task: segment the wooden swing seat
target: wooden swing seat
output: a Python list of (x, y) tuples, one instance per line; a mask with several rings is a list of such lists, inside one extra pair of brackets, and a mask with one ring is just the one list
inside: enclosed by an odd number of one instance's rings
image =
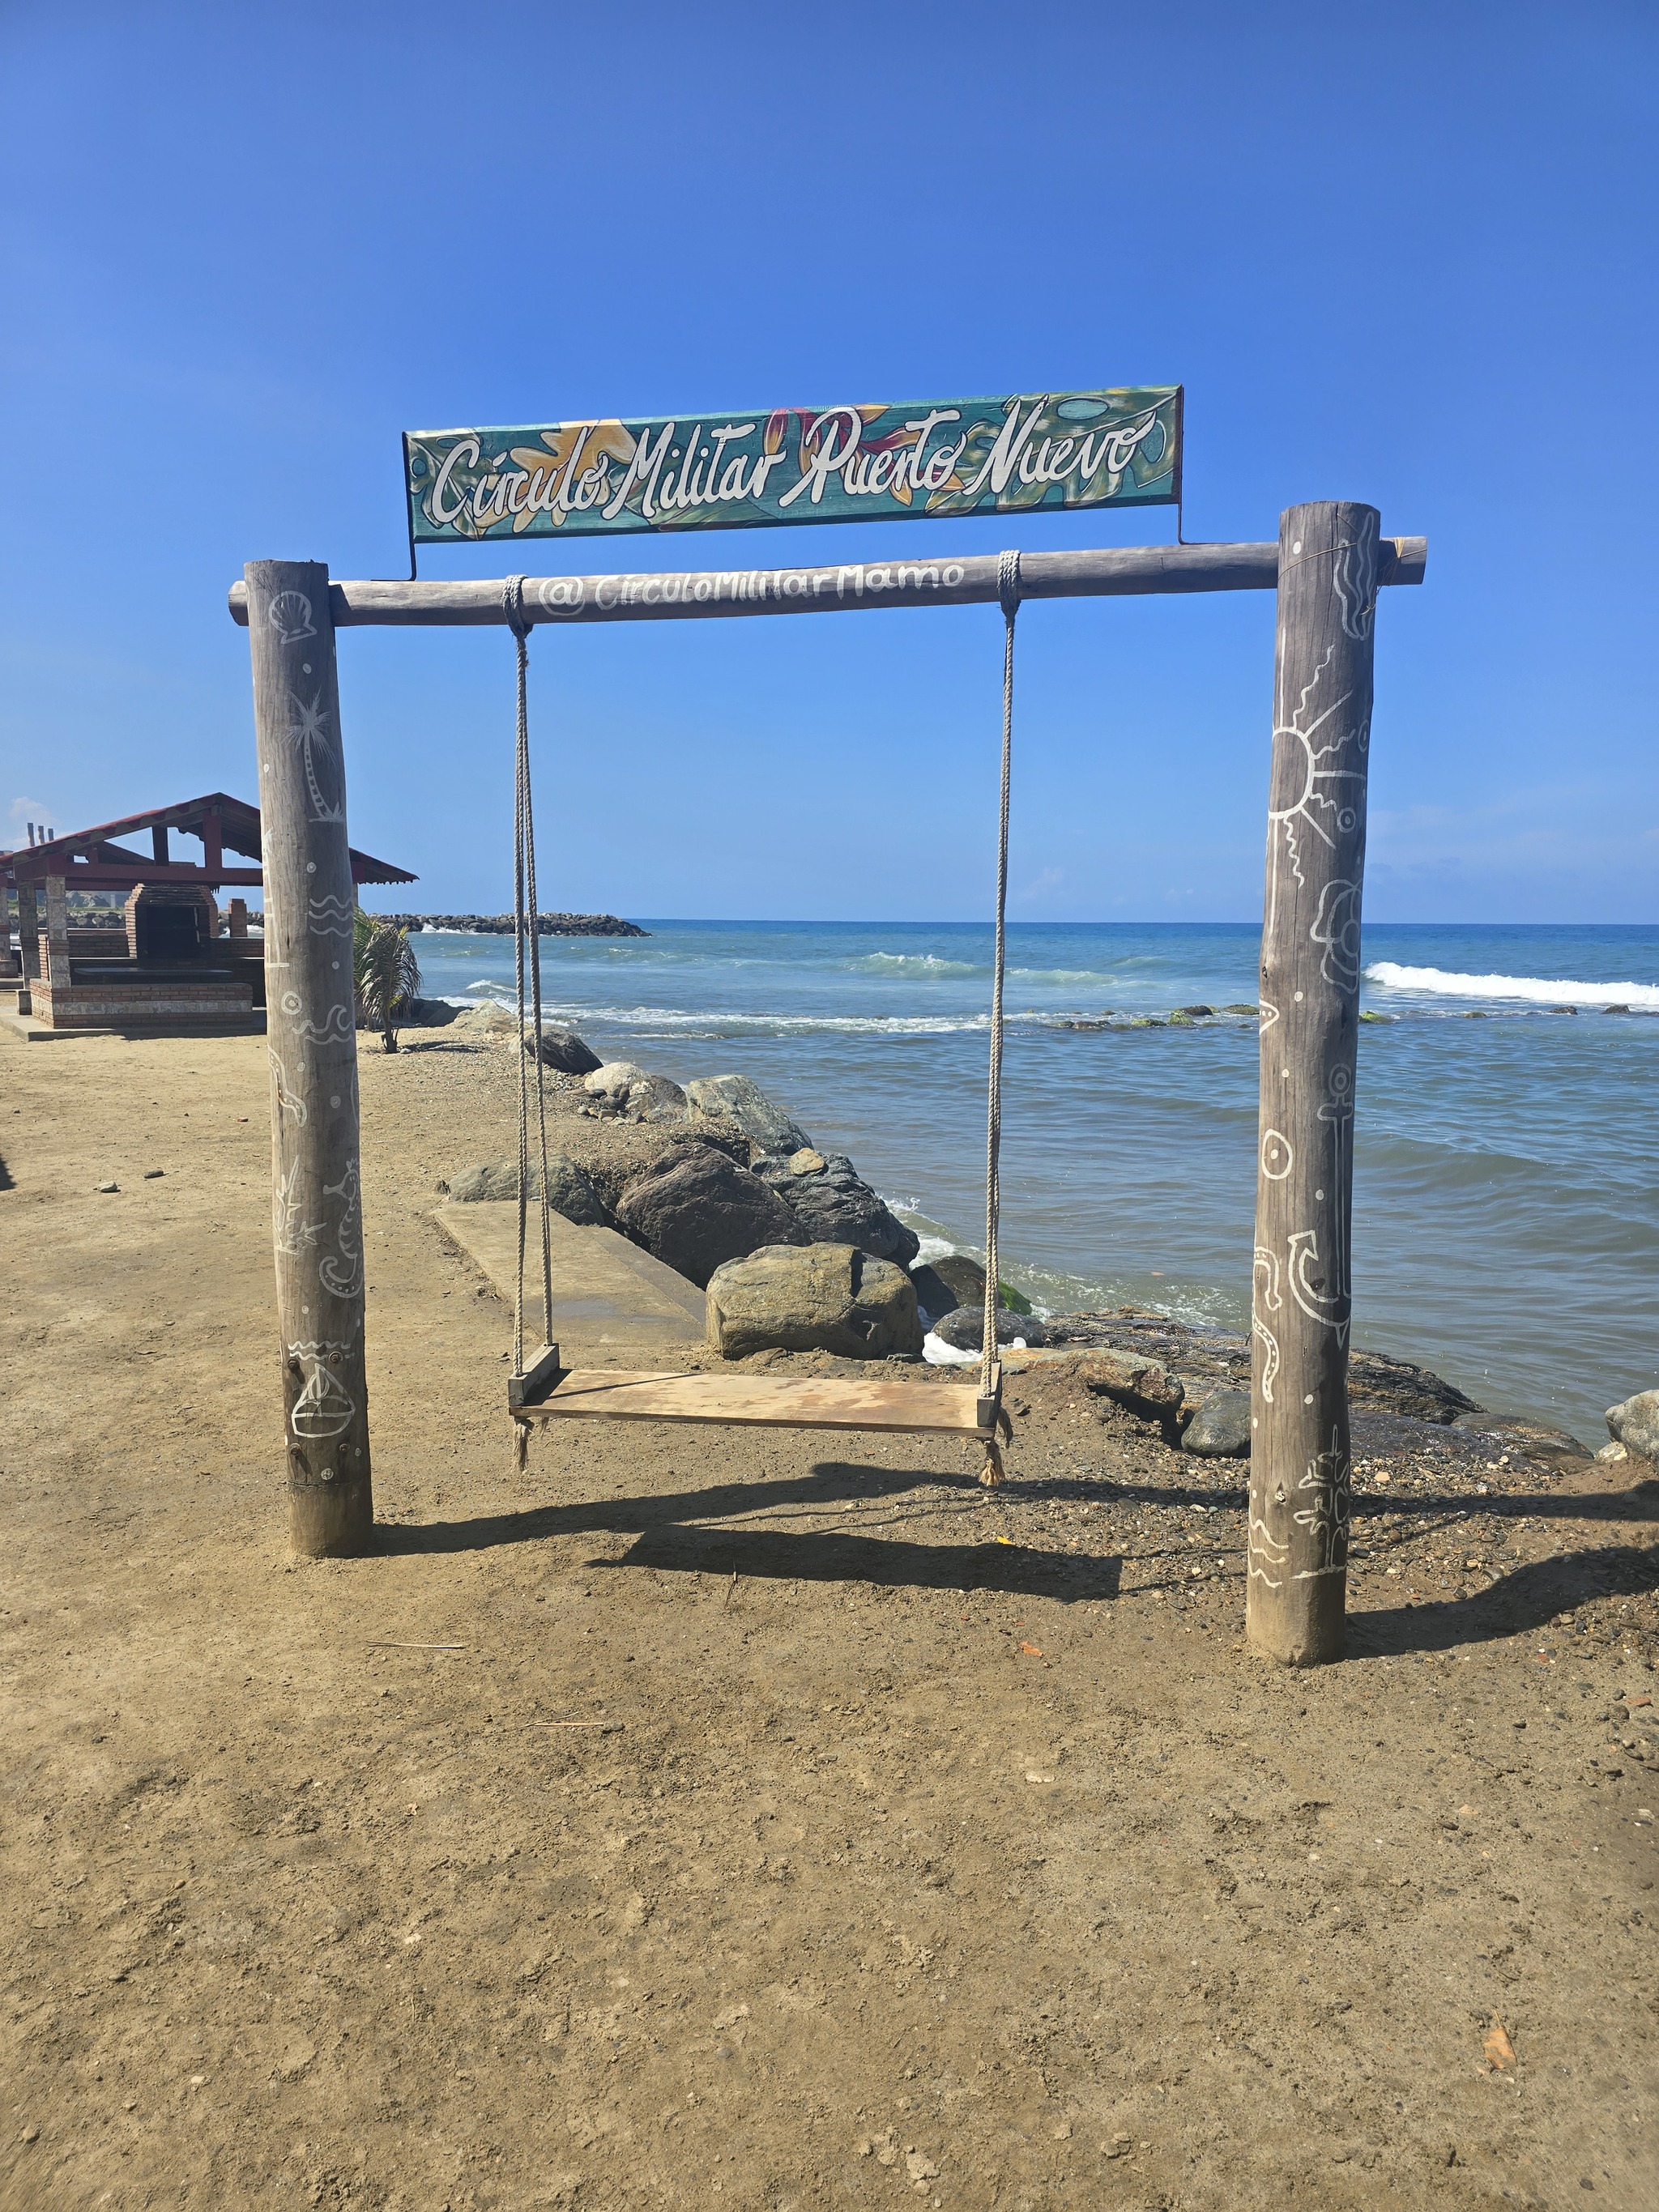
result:
[(556, 1349), (509, 1380), (509, 1409), (518, 1420), (594, 1418), (814, 1429), (963, 1435), (992, 1440), (1001, 1416), (1000, 1370), (988, 1397), (971, 1389), (849, 1376), (802, 1377), (561, 1368)]

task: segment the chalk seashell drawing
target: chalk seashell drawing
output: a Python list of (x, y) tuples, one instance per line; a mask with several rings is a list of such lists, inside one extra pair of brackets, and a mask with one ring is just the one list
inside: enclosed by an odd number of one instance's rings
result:
[(312, 618), (312, 603), (307, 596), (294, 589), (278, 593), (271, 601), (268, 612), (268, 620), (283, 644), (291, 644), (317, 635)]

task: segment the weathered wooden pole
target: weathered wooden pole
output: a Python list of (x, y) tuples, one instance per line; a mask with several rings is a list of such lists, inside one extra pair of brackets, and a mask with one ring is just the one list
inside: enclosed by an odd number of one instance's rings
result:
[(259, 775), (268, 1036), (272, 1123), (273, 1220), (292, 1546), (304, 1556), (340, 1555), (362, 1548), (371, 1534), (373, 1510), (364, 1343), (364, 1290), (353, 964), (355, 896), (349, 854), (336, 659), (325, 566), (310, 562), (259, 562), (246, 567)]
[(1260, 1115), (1253, 1302), (1252, 1426), (1246, 1631), (1251, 1646), (1288, 1664), (1314, 1665), (1343, 1651), (1350, 1492), (1347, 1376), (1351, 1309), (1352, 1142), (1368, 754), (1372, 702), (1374, 618), (1379, 580), (1379, 514), (1370, 506), (1320, 501), (1289, 509), (1281, 518), (1274, 705), (1261, 975)]

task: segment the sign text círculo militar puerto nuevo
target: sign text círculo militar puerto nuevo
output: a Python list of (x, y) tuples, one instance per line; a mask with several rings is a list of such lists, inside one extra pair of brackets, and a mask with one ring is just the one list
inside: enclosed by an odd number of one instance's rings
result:
[(856, 405), (406, 433), (404, 442), (412, 542), (428, 544), (502, 538), (914, 519), (1176, 502), (1180, 495), (1182, 387), (1154, 386), (898, 404)]

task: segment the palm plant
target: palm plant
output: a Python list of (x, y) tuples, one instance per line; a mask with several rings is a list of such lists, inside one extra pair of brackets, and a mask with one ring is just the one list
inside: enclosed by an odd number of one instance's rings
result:
[(354, 927), (354, 977), (359, 1022), (380, 1030), (385, 1051), (398, 1050), (397, 1018), (407, 1010), (419, 993), (422, 981), (417, 961), (405, 929), (364, 913), (361, 908), (356, 912)]

